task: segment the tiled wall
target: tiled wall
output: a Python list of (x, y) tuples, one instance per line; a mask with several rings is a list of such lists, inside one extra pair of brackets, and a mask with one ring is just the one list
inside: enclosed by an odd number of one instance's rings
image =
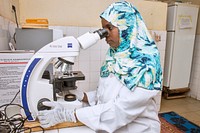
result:
[(9, 20), (1, 16), (0, 17), (0, 50), (8, 50), (9, 48), (8, 43), (10, 42), (14, 43), (13, 37), (14, 37), (15, 30), (16, 26), (16, 24)]
[[(164, 70), (164, 62), (165, 56), (166, 40), (166, 33), (168, 32), (164, 31), (155, 31), (154, 30), (150, 31), (150, 32), (156, 43), (159, 51), (160, 53), (160, 59), (163, 72)], [(160, 92), (156, 97), (156, 101), (158, 109), (159, 110), (160, 110), (161, 98), (162, 92)]]
[(194, 50), (193, 59), (192, 68), (190, 80), (190, 90), (188, 94), (190, 96), (196, 99), (200, 100), (200, 35), (197, 35), (196, 37)]

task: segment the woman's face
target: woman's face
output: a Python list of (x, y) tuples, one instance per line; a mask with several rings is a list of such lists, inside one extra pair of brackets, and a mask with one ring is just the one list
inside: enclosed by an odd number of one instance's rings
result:
[(102, 27), (108, 30), (108, 36), (106, 38), (106, 42), (111, 46), (109, 47), (116, 48), (119, 46), (120, 42), (119, 36), (119, 32), (118, 28), (114, 26), (110, 23), (104, 19), (103, 18), (101, 19)]

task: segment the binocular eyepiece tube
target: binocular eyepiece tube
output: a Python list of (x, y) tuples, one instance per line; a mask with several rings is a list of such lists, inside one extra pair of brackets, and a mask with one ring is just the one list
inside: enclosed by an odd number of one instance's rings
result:
[(94, 32), (94, 33), (98, 33), (100, 37), (100, 39), (102, 39), (107, 36), (108, 36), (108, 32), (104, 27), (103, 29), (99, 29), (95, 31)]
[(78, 41), (82, 49), (86, 49), (95, 44), (101, 39), (107, 36), (108, 35), (108, 31), (105, 29), (99, 29), (93, 32), (88, 32), (77, 38)]

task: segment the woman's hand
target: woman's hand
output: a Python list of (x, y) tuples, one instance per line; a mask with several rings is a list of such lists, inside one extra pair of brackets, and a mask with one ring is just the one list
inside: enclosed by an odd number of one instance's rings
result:
[(44, 105), (47, 106), (51, 107), (53, 109), (49, 110), (39, 111), (38, 114), (38, 118), (42, 127), (45, 128), (56, 125), (56, 124), (64, 122), (76, 122), (77, 120), (76, 121), (75, 111), (71, 109), (68, 109), (64, 108), (62, 104), (55, 102), (43, 102)]

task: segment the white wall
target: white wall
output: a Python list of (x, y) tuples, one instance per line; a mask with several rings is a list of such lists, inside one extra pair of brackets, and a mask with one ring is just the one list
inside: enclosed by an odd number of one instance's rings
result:
[(4, 17), (0, 16), (0, 50), (8, 50), (10, 49), (8, 45), (9, 42), (13, 42), (14, 32), (15, 34), (15, 28), (17, 27), (15, 23)]
[(14, 22), (15, 22), (15, 15), (12, 10), (12, 6), (13, 4), (16, 8), (17, 14), (19, 17), (19, 0), (0, 0), (0, 16), (1, 16)]
[(187, 94), (190, 96), (199, 100), (200, 100), (200, 81), (199, 83), (200, 79), (200, 35), (197, 35), (196, 38), (194, 50), (193, 59), (192, 70), (190, 80), (190, 89), (191, 89), (189, 93)]

